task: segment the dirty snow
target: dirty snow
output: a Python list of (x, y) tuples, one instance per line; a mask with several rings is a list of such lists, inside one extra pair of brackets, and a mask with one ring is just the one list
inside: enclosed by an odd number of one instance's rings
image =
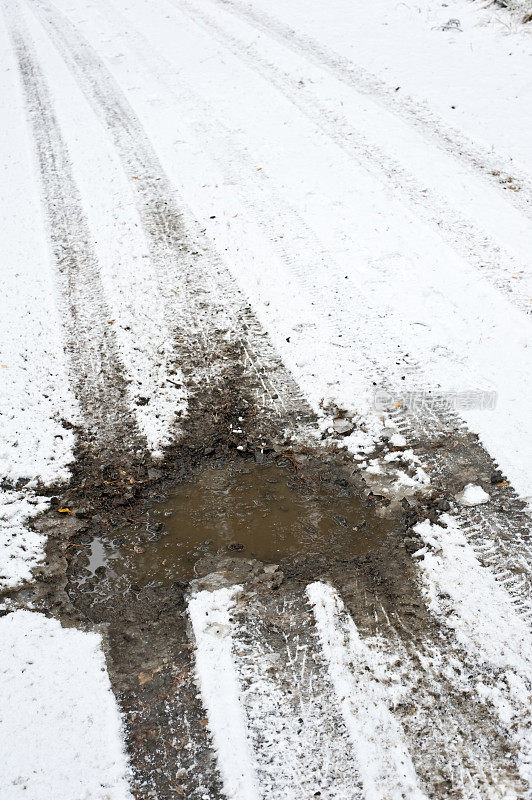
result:
[(15, 611), (0, 619), (0, 749), (2, 753), (0, 768), (0, 797), (8, 800), (133, 800), (128, 785), (128, 767), (123, 747), (121, 720), (108, 678), (99, 635), (61, 627), (60, 622), (29, 611)]
[(529, 626), (517, 613), (507, 592), (488, 569), (482, 566), (456, 520), (446, 513), (441, 519), (445, 527), (425, 521), (414, 527), (427, 547), (418, 563), (420, 573), (430, 608), (446, 627), (452, 630), (458, 642), (465, 651), (470, 662), (493, 669), (495, 678), (491, 681), (480, 676), (476, 688), (480, 696), (490, 698), (503, 723), (516, 733), (519, 740), (522, 776), (530, 783), (532, 776), (532, 742), (530, 736), (532, 697), (532, 643)]
[(314, 612), (319, 637), (327, 663), (327, 667), (348, 729), (351, 736), (366, 800), (397, 799), (407, 796), (411, 800), (426, 800), (426, 795), (420, 788), (408, 749), (400, 728), (389, 709), (392, 698), (388, 693), (385, 684), (380, 681), (378, 675), (383, 672), (384, 663), (377, 649), (373, 649), (361, 639), (353, 619), (348, 615), (338, 594), (332, 586), (319, 582), (309, 584), (306, 591)]
[(34, 486), (36, 480), (46, 483), (68, 479), (68, 466), (72, 459), (73, 434), (63, 426), (62, 420), (76, 421), (76, 407), (69, 387), (63, 351), (63, 337), (57, 299), (54, 289), (54, 271), (40, 199), (40, 191), (34, 163), (33, 146), (27, 126), (16, 66), (3, 23), (0, 15), (0, 49), (3, 67), (0, 71), (0, 116), (10, 123), (0, 126), (0, 173), (2, 177), (0, 196), (0, 226), (2, 233), (2, 313), (0, 317), (0, 473), (2, 480), (14, 483), (23, 478)]

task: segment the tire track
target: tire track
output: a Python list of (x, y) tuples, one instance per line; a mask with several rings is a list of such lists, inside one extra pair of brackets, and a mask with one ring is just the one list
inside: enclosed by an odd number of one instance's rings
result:
[(353, 621), (366, 650), (366, 662), (355, 655), (360, 648), (355, 636), (355, 654), (345, 658), (347, 671), (356, 682), (364, 684), (367, 667), (377, 683), (376, 689), (389, 697), (388, 707), (401, 727), (417, 774), (426, 793), (434, 797), (481, 798), (527, 797), (527, 780), (523, 773), (522, 732), (526, 730), (529, 716), (525, 697), (517, 705), (517, 714), (502, 723), (488, 687), (498, 686), (505, 703), (514, 708), (513, 671), (485, 661), (476, 651), (460, 647), (453, 629), (432, 614), (416, 594), (418, 579), (417, 567), (405, 565), (401, 574), (383, 562), (374, 564), (374, 575), (356, 569), (352, 578), (335, 570), (326, 594), (332, 592), (334, 603), (329, 605), (327, 630), (344, 630), (347, 648), (353, 634), (349, 632)]
[[(338, 360), (357, 365), (357, 370), (368, 377), (379, 377), (383, 385), (389, 385), (390, 375), (371, 354), (370, 333), (361, 347), (366, 330), (370, 330), (371, 315), (376, 313), (376, 309), (362, 293), (360, 285), (350, 281), (339, 296), (337, 288), (345, 279), (344, 269), (323, 251), (323, 244), (298, 210), (287, 202), (262, 174), (256, 176), (254, 161), (248, 152), (234, 141), (229, 130), (222, 120), (217, 120), (215, 134), (212, 124), (201, 122), (210, 118), (210, 107), (172, 75), (172, 81), (162, 80), (169, 95), (174, 95), (177, 103), (182, 103), (184, 96), (191, 107), (201, 110), (198, 120), (193, 122), (193, 134), (198, 139), (207, 140), (215, 136), (217, 149), (232, 156), (219, 165), (225, 184), (238, 186), (244, 194), (248, 214), (252, 215), (254, 226), (263, 232), (276, 257), (290, 275), (296, 279), (299, 292), (307, 296), (316, 313), (325, 305), (335, 309), (335, 315), (324, 320), (328, 334), (328, 342), (338, 346)], [(150, 51), (149, 44), (140, 36), (134, 44), (130, 37), (130, 45), (134, 50), (136, 62), (158, 75), (166, 75), (172, 68), (167, 59)], [(416, 362), (406, 354), (406, 348), (392, 335), (386, 347), (397, 353), (402, 365), (394, 362), (397, 386), (403, 370), (415, 371)], [(297, 233), (297, 249), (293, 245), (293, 241), (279, 235), (280, 222), (288, 221), (290, 229)], [(310, 323), (298, 330), (297, 335), (310, 340), (313, 347), (320, 348), (320, 339), (312, 336)], [(352, 307), (358, 308), (358, 323), (356, 331), (352, 326)], [(110, 20), (110, 9), (106, 6), (106, 17)], [(175, 82), (179, 82), (179, 94), (175, 90)], [(307, 245), (303, 250), (302, 241)]]
[(241, 381), (242, 387), (250, 390), (258, 407), (295, 424), (312, 416), (298, 388), (267, 340), (255, 316), (234, 285), (226, 268), (212, 251), (198, 225), (193, 222), (184, 202), (165, 174), (161, 164), (136, 115), (104, 64), (68, 20), (49, 4), (43, 2), (31, 7), (37, 10), (52, 40), (73, 73), (92, 108), (109, 132), (126, 175), (135, 176), (134, 186), (137, 207), (149, 245), (151, 258), (161, 283), (176, 286), (181, 323), (176, 331), (177, 351), (191, 396), (189, 417), (193, 414), (195, 402), (193, 396), (204, 392), (207, 386), (212, 393), (219, 393), (230, 372)]
[(302, 113), (356, 162), (364, 165), (373, 174), (378, 174), (381, 180), (392, 187), (395, 193), (401, 194), (423, 219), (441, 234), (445, 240), (497, 288), (503, 291), (512, 303), (529, 315), (531, 311), (529, 292), (516, 288), (515, 275), (526, 273), (525, 266), (509, 253), (504, 251), (490, 235), (476, 226), (474, 222), (456, 211), (432, 189), (428, 189), (397, 161), (350, 124), (341, 111), (328, 108), (307, 86), (262, 56), (256, 43), (249, 45), (226, 30), (201, 9), (184, 0), (169, 0), (170, 3), (207, 31), (236, 57), (272, 84)]
[(360, 771), (342, 714), (331, 690), (327, 674), (327, 662), (315, 640), (311, 615), (304, 601), (301, 584), (297, 588), (287, 587), (281, 594), (259, 593), (259, 599), (251, 593), (243, 595), (233, 614), (235, 667), (242, 688), (241, 695), (246, 712), (261, 784), (268, 787), (267, 797), (273, 800), (304, 800), (317, 795), (325, 800), (353, 800), (364, 797)]
[(491, 498), (489, 505), (460, 509), (457, 518), (460, 525), (481, 563), (488, 567), (513, 600), (516, 610), (525, 621), (532, 625), (532, 551), (530, 518), (525, 505), (506, 480), (495, 485), (491, 484), (491, 476), (498, 472), (498, 464), (484, 448), (476, 435), (471, 433), (461, 419), (443, 406), (421, 414), (390, 408), (389, 415), (420, 457), (423, 469), (429, 474), (434, 491), (443, 495), (447, 492), (458, 493), (467, 482), (476, 482), (488, 487)]
[[(401, 373), (422, 374), (421, 366), (393, 336), (388, 345), (397, 355), (393, 377), (372, 352), (374, 348), (373, 337), (365, 338), (365, 330), (372, 330), (361, 315), (356, 331), (351, 324), (353, 307), (361, 308), (364, 314), (372, 314), (368, 304), (360, 301), (358, 288), (350, 284), (339, 297), (334, 287), (342, 283), (344, 275), (338, 265), (319, 256), (322, 245), (295, 209), (288, 207), (284, 200), (260, 179), (258, 197), (256, 178), (251, 188), (249, 176), (254, 174), (252, 162), (246, 152), (235, 146), (221, 121), (217, 132), (223, 152), (233, 152), (233, 157), (224, 161), (224, 179), (228, 182), (254, 191), (252, 209), (257, 226), (263, 229), (284, 265), (309, 295), (314, 308), (318, 309), (326, 297), (330, 307), (335, 309), (335, 317), (327, 321), (331, 341), (337, 343), (348, 367), (355, 364), (360, 372), (394, 394), (393, 386), (400, 386)], [(489, 485), (491, 476), (497, 469), (496, 463), (457, 415), (442, 403), (439, 408), (424, 411), (420, 417), (409, 411), (406, 415), (390, 408), (390, 413), (409, 442), (416, 443), (416, 451), (437, 492), (457, 491), (473, 477)], [(461, 522), (471, 542), (476, 546), (483, 542), (492, 544), (490, 555), (482, 554), (483, 560), (504, 583), (521, 613), (529, 617), (531, 577), (530, 565), (529, 521), (522, 504), (510, 487), (497, 487), (497, 497), (491, 505), (475, 512), (463, 511), (460, 516)], [(309, 261), (307, 257), (295, 258), (292, 250), (278, 235), (278, 224), (270, 208), (281, 209), (283, 219), (291, 219), (301, 238), (310, 241), (315, 274), (322, 276), (316, 285), (309, 278)], [(168, 61), (152, 53), (143, 55), (140, 42), (135, 47), (138, 63), (160, 64), (162, 75), (168, 71)], [(204, 117), (209, 118), (209, 110), (195, 94), (190, 101), (202, 108)], [(197, 127), (197, 136), (203, 138), (212, 135), (209, 126)], [(504, 498), (504, 511), (497, 509), (498, 495)], [(478, 520), (474, 525), (470, 522), (473, 513)], [(447, 432), (451, 432), (456, 441), (452, 443)], [(449, 444), (444, 448), (440, 447), (443, 439)], [(176, 91), (168, 84), (168, 92)], [(309, 333), (298, 334), (311, 338)]]
[(143, 445), (126, 403), (127, 384), (119, 357), (113, 329), (109, 323), (109, 312), (104, 302), (98, 263), (91, 245), (91, 236), (72, 172), (67, 148), (62, 138), (46, 83), (40, 70), (25, 27), (12, 3), (4, 3), (6, 22), (18, 63), (42, 186), (43, 201), (48, 222), (51, 250), (57, 269), (57, 284), (63, 302), (59, 303), (66, 339), (65, 347), (72, 369), (75, 394), (82, 408), (84, 436), (88, 444), (103, 457), (123, 456)]
[(489, 183), (500, 188), (510, 185), (519, 187), (519, 192), (505, 193), (505, 199), (528, 215), (532, 215), (532, 188), (526, 175), (518, 176), (499, 159), (487, 151), (483, 150), (459, 133), (448, 129), (445, 124), (429, 111), (420, 107), (413, 99), (405, 97), (398, 99), (394, 90), (368, 71), (308, 37), (301, 34), (291, 27), (263, 12), (254, 10), (240, 0), (215, 0), (230, 13), (250, 23), (257, 28), (275, 37), (286, 46), (329, 71), (348, 85), (380, 102), (386, 109), (422, 127), (427, 137), (433, 140), (442, 149), (470, 166)]
[[(513, 724), (508, 727), (499, 723), (487, 689), (492, 684), (503, 688), (504, 675), (460, 649), (416, 601), (416, 618), (411, 617), (412, 597), (405, 585), (412, 577), (407, 569), (397, 596), (398, 576), (379, 574), (381, 581), (372, 584), (370, 575), (353, 564), (352, 577), (339, 577), (340, 593), (327, 583), (315, 582), (306, 586), (311, 612), (301, 582), (284, 584), (279, 594), (256, 588), (256, 584), (203, 590), (193, 595), (188, 604), (196, 640), (196, 670), (228, 798), (264, 796), (277, 800), (318, 796), (335, 800), (342, 798), (452, 797), (461, 800), (526, 798), (527, 788), (518, 766), (519, 748)], [(200, 587), (218, 582), (219, 574), (199, 580)]]

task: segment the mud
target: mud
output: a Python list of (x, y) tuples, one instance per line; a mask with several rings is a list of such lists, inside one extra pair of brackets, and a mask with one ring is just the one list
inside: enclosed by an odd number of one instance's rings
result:
[(269, 563), (282, 563), (289, 559), (326, 557), (352, 559), (380, 545), (384, 537), (393, 530), (397, 522), (377, 515), (369, 503), (349, 489), (336, 484), (328, 476), (317, 482), (299, 476), (288, 459), (282, 459), (284, 467), (272, 460), (259, 464), (249, 458), (224, 463), (214, 462), (203, 467), (161, 502), (150, 502), (146, 513), (137, 524), (118, 529), (116, 536), (107, 545), (97, 538), (91, 542), (86, 569), (90, 576), (84, 581), (85, 588), (107, 596), (128, 590), (132, 584), (170, 586), (176, 581), (189, 581), (197, 576), (197, 565), (208, 556), (232, 554)]
[[(60, 618), (62, 624), (102, 631), (111, 682), (125, 719), (128, 752), (134, 773), (133, 794), (138, 799), (223, 797), (207, 720), (195, 680), (194, 647), (187, 614), (187, 598), (193, 577), (195, 590), (239, 583), (244, 587), (241, 624), (270, 637), (272, 647), (282, 653), (286, 635), (296, 635), (315, 659), (310, 610), (300, 603), (307, 582), (325, 579), (337, 586), (364, 636), (382, 634), (401, 643), (406, 674), (419, 673), (415, 697), (397, 710), (419, 752), (434, 708), (431, 686), (438, 680), (438, 690), (445, 699), (437, 709), (443, 732), (449, 703), (465, 731), (474, 731), (474, 757), (481, 763), (490, 763), (518, 788), (513, 757), (497, 758), (505, 750), (494, 722), (466, 696), (425, 667), (435, 646), (441, 646), (442, 632), (420, 595), (411, 554), (419, 546), (411, 529), (419, 518), (436, 517), (439, 497), (410, 498), (399, 510), (367, 487), (340, 442), (318, 445), (287, 437), (274, 418), (261, 413), (246, 394), (246, 384), (229, 372), (222, 388), (195, 395), (182, 441), (167, 452), (165, 461), (154, 466), (148, 457), (111, 463), (80, 446), (72, 483), (54, 496), (52, 509), (35, 525), (48, 534), (47, 560), (36, 573), (36, 584), (12, 596), (19, 606), (29, 603)], [(447, 766), (421, 758), (417, 768), (432, 796), (443, 797), (453, 792), (462, 750), (473, 747), (450, 728), (449, 739), (442, 734), (441, 751), (449, 753)], [(295, 606), (295, 616), (286, 618), (287, 603)]]
[[(99, 461), (91, 448), (86, 452), (80, 447), (72, 483), (53, 498), (53, 507), (35, 526), (48, 534), (47, 559), (35, 573), (36, 583), (10, 597), (19, 606), (29, 603), (59, 618), (63, 624), (102, 631), (111, 682), (125, 718), (128, 750), (134, 773), (135, 798), (223, 796), (205, 717), (195, 682), (193, 652), (186, 608), (189, 579), (194, 576), (209, 588), (213, 580), (228, 584), (239, 582), (264, 600), (303, 590), (308, 579), (368, 573), (372, 587), (389, 581), (371, 577), (376, 566), (389, 561), (389, 573), (401, 576), (401, 595), (411, 595), (414, 589), (408, 576), (408, 555), (404, 548), (405, 521), (403, 512), (391, 514), (387, 501), (371, 496), (345, 453), (332, 447), (295, 446), (271, 423), (269, 445), (264, 438), (263, 418), (229, 379), (214, 405), (205, 394), (194, 398), (206, 413), (191, 416), (182, 444), (167, 453), (166, 461), (155, 466), (148, 459), (114, 463)], [(232, 544), (244, 544), (245, 550), (230, 549)], [(231, 431), (246, 430), (246, 436)], [(397, 571), (398, 559), (405, 564)]]
[(265, 609), (270, 599), (300, 594), (309, 580), (326, 579), (338, 585), (348, 580), (357, 584), (357, 617), (373, 627), (382, 607), (415, 617), (417, 632), (427, 631), (426, 618), (406, 545), (417, 547), (410, 527), (427, 514), (426, 497), (421, 506), (411, 497), (407, 509), (393, 509), (388, 500), (370, 492), (340, 441), (318, 444), (302, 422), (312, 425), (303, 408), (298, 423), (257, 404), (241, 348), (229, 342), (221, 353), (226, 357), (224, 379), (202, 390), (189, 388), (189, 412), (178, 443), (166, 451), (165, 460), (154, 465), (148, 454), (128, 453), (110, 459), (113, 448), (98, 451), (80, 430), (77, 457), (69, 486), (55, 488), (51, 510), (34, 524), (49, 536), (45, 562), (35, 572), (36, 583), (10, 596), (19, 607), (29, 602), (64, 623), (103, 633), (110, 679), (126, 722), (126, 741), (134, 775), (135, 798), (222, 797), (221, 786), (206, 719), (195, 681), (193, 639), (189, 631), (186, 604), (190, 578), (195, 576), (199, 589), (240, 582)]

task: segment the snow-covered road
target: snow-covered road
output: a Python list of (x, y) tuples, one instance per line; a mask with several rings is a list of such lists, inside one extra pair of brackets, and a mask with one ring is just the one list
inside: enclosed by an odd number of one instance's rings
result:
[[(348, 420), (349, 434), (340, 440), (373, 492), (394, 503), (406, 496), (446, 495), (447, 528), (418, 519), (419, 550), (412, 567), (427, 618), (415, 635), (379, 597), (372, 631), (367, 606), (357, 621), (354, 588), (315, 580), (271, 603), (268, 620), (280, 615), (287, 624), (270, 642), (261, 609), (240, 586), (198, 591), (187, 599), (188, 638), (198, 646), (192, 670), (200, 688), (209, 740), (218, 760), (210, 790), (198, 775), (187, 796), (244, 800), (283, 798), (522, 798), (530, 796), (530, 638), (532, 576), (529, 511), (532, 494), (531, 310), (532, 306), (532, 40), (521, 3), (514, 12), (459, 0), (360, 3), (336, 0), (2, 0), (0, 19), (0, 207), (3, 312), (0, 319), (0, 588), (17, 589), (45, 559), (46, 530), (31, 523), (48, 507), (51, 490), (67, 484), (86, 448), (106, 465), (151, 456), (160, 467), (169, 448), (186, 440), (188, 421), (201, 415), (200, 394), (240, 380), (266, 421), (272, 418), (290, 441), (338, 441), (332, 419)], [(95, 742), (82, 731), (103, 725), (114, 743), (99, 784), (88, 776), (73, 796), (68, 765), (57, 772), (47, 749), (39, 746), (27, 774), (13, 757), (0, 770), (0, 798), (121, 798), (127, 795), (119, 712), (106, 682), (99, 681), (104, 720), (92, 719), (83, 699), (58, 737), (85, 737), (75, 760), (90, 775), (99, 767)], [(102, 657), (98, 636), (69, 630), (19, 609), (0, 621), (6, 633), (0, 647), (15, 648), (4, 671), (12, 687), (30, 648), (67, 648), (69, 636), (97, 675)], [(3, 710), (0, 723), (28, 747), (28, 729)], [(469, 483), (485, 503), (451, 501)], [(18, 695), (31, 707), (31, 683), (23, 681)], [(286, 690), (299, 668), (298, 702)], [(49, 713), (46, 724), (61, 730), (61, 718)], [(18, 614), (25, 646), (15, 645)], [(41, 675), (34, 691), (47, 692), (46, 675)], [(73, 686), (56, 700), (70, 704)]]

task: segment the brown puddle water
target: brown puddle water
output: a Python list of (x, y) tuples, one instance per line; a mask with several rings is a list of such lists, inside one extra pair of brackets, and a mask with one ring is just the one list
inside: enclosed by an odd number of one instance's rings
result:
[(88, 570), (103, 583), (111, 582), (117, 590), (150, 584), (169, 585), (176, 581), (187, 581), (195, 577), (195, 564), (207, 554), (239, 555), (269, 563), (279, 563), (283, 558), (322, 557), (351, 559), (379, 545), (397, 521), (377, 515), (375, 508), (333, 478), (307, 487), (287, 468), (282, 468), (271, 462), (261, 465), (248, 461), (212, 465), (204, 468), (191, 481), (178, 486), (173, 494), (162, 502), (153, 502), (142, 527), (132, 527), (116, 532), (112, 547), (96, 539), (92, 542)]

